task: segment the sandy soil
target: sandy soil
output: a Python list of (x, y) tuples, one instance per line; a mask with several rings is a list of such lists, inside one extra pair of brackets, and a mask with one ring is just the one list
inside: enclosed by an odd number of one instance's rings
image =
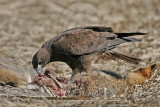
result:
[[(36, 74), (36, 73), (32, 68), (31, 62), (33, 54), (38, 50), (45, 41), (59, 33), (65, 30), (73, 27), (93, 25), (101, 25), (108, 26), (112, 27), (115, 32), (147, 32), (148, 34), (144, 36), (138, 36), (136, 37), (142, 39), (142, 42), (138, 43), (130, 43), (119, 46), (119, 49), (133, 54), (143, 59), (143, 61), (140, 65), (136, 65), (128, 63), (124, 61), (114, 60), (109, 61), (105, 60), (101, 60), (94, 64), (93, 69), (105, 69), (115, 71), (119, 73), (123, 73), (131, 71), (138, 68), (149, 64), (154, 63), (160, 64), (160, 29), (160, 0), (137, 0), (139, 1), (131, 0), (105, 0), (107, 1), (102, 0), (96, 1), (98, 0), (58, 0), (60, 1), (54, 0), (0, 0), (0, 61), (5, 63), (5, 61), (12, 59), (11, 64), (8, 64), (14, 67), (14, 64), (20, 64), (22, 71), (27, 71), (31, 73), (33, 78)], [(126, 91), (125, 94), (118, 98), (113, 96), (109, 98), (101, 100), (91, 99), (85, 100), (85, 98), (76, 98), (70, 99), (64, 98), (60, 99), (52, 98), (48, 98), (42, 97), (38, 91), (26, 90), (16, 87), (4, 86), (0, 86), (0, 96), (1, 94), (0, 102), (1, 100), (0, 106), (99, 106), (97, 105), (104, 106), (124, 106), (149, 106), (147, 107), (156, 106), (160, 106), (160, 78), (159, 67), (153, 76), (153, 77), (142, 86), (142, 85), (135, 86), (135, 89), (131, 91)], [(55, 67), (60, 71), (62, 71), (61, 75), (70, 76), (71, 72), (70, 68), (66, 64), (57, 62), (59, 63), (50, 64), (46, 67), (49, 67), (55, 69)], [(46, 95), (41, 93), (44, 96), (48, 96)]]

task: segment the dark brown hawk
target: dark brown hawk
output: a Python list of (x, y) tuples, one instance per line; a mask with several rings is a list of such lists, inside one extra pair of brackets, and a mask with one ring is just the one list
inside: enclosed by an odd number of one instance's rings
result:
[[(100, 26), (87, 26), (85, 27), (79, 27), (71, 29), (65, 31), (45, 42), (42, 46), (34, 55), (32, 60), (33, 68), (38, 72), (36, 73), (41, 74), (42, 68), (47, 64), (51, 62), (57, 61), (61, 61), (66, 63), (71, 68), (73, 72), (71, 78), (72, 78), (77, 75), (78, 72), (84, 72), (90, 71), (91, 67), (91, 61), (93, 61), (96, 57), (100, 55), (104, 52), (115, 48), (119, 45), (123, 43), (136, 41), (140, 41), (140, 40), (133, 38), (128, 38), (128, 36), (139, 35), (144, 35), (145, 33), (136, 32), (134, 33), (114, 33), (110, 27)], [(126, 56), (134, 61), (139, 61), (139, 59)], [(123, 57), (126, 55), (119, 55)], [(118, 55), (118, 53), (115, 54)]]

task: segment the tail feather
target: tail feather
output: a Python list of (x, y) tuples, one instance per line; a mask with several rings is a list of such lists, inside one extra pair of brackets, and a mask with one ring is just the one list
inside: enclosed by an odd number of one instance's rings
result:
[(114, 33), (119, 36), (117, 37), (120, 38), (131, 36), (138, 35), (144, 35), (148, 33), (136, 32), (132, 32), (134, 33)]
[(113, 50), (113, 51), (108, 52), (112, 55), (111, 56), (115, 58), (124, 60), (131, 63), (139, 64), (139, 63), (143, 60), (132, 55), (120, 52), (121, 51), (117, 52)]
[(141, 39), (131, 38), (120, 38), (122, 39), (126, 41), (127, 42), (139, 41), (138, 42), (143, 41)]
[(117, 38), (113, 40), (112, 40), (109, 45), (109, 47), (116, 47), (116, 46), (121, 44), (124, 43), (128, 42), (141, 41), (140, 39), (132, 38)]

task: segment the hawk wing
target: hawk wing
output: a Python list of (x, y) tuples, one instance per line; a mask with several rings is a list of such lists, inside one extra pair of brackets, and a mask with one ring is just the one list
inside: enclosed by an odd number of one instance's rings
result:
[(74, 28), (63, 32), (55, 38), (52, 45), (52, 49), (56, 50), (57, 53), (60, 53), (70, 55), (82, 55), (91, 53), (100, 51), (109, 49), (114, 48), (114, 45), (112, 45), (111, 40), (112, 40), (116, 39), (117, 35), (115, 35), (110, 27), (104, 27), (90, 26), (86, 26), (88, 27), (84, 27)]

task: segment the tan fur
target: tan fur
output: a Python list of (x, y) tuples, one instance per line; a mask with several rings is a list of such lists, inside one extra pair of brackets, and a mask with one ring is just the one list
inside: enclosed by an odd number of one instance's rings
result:
[(24, 76), (23, 76), (8, 68), (4, 67), (5, 68), (1, 68), (0, 71), (0, 83), (7, 84), (15, 86), (20, 86), (18, 87), (24, 86), (30, 81), (30, 79), (29, 81), (30, 77), (29, 73), (24, 73)]

